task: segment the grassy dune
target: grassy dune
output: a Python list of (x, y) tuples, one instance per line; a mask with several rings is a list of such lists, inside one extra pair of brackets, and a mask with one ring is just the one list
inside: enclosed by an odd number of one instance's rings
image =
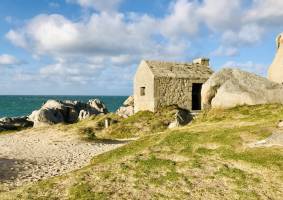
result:
[[(126, 119), (124, 119), (112, 113), (105, 115), (93, 117), (79, 122), (75, 124), (67, 125), (60, 127), (65, 131), (72, 131), (78, 133), (80, 133), (83, 138), (92, 140), (101, 138), (102, 139), (113, 139), (111, 140), (120, 139), (124, 139), (135, 138), (147, 135), (152, 134), (166, 130), (168, 126), (174, 119), (177, 107), (176, 109), (176, 107), (174, 106), (163, 108), (157, 112), (153, 113), (148, 111), (143, 111), (136, 114)], [(104, 122), (106, 118), (110, 119), (112, 124), (108, 129), (104, 129)]]
[[(213, 110), (201, 113), (193, 123), (185, 127), (173, 130), (165, 130), (167, 114), (155, 114), (144, 112), (125, 120), (115, 119), (119, 122), (104, 133), (100, 127), (103, 117), (90, 119), (75, 125), (61, 127), (67, 130), (80, 131), (82, 135), (90, 135), (91, 131), (97, 133), (97, 137), (112, 139), (121, 138), (139, 137), (139, 139), (120, 148), (94, 158), (89, 166), (61, 177), (54, 178), (16, 189), (16, 190), (0, 194), (0, 199), (82, 199), (86, 200), (97, 199), (281, 199), (283, 195), (283, 149), (278, 147), (266, 148), (248, 148), (246, 144), (268, 137), (276, 127), (278, 120), (283, 118), (283, 105), (266, 105), (262, 106), (245, 106), (227, 110)], [(160, 119), (155, 118), (159, 115)]]

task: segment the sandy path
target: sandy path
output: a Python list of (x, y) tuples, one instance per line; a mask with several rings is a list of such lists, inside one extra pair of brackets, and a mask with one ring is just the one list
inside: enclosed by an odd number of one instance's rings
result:
[(121, 146), (124, 144), (122, 143), (106, 143), (108, 144), (100, 143), (93, 143), (80, 140), (77, 135), (63, 132), (53, 128), (48, 129), (32, 129), (15, 133), (3, 135), (0, 135), (0, 185), (6, 189), (22, 185), (26, 183), (35, 181), (63, 174), (87, 165), (93, 156), (97, 155)]

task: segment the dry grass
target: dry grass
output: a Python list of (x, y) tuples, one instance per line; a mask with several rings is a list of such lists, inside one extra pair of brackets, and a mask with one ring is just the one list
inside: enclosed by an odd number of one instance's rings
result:
[[(277, 121), (283, 118), (283, 105), (266, 105), (264, 106), (245, 106), (227, 110), (213, 110), (204, 112), (190, 125), (179, 129), (171, 130), (160, 132), (156, 131), (151, 134), (144, 134), (138, 133), (140, 139), (120, 148), (94, 158), (92, 162), (88, 167), (66, 175), (20, 188), (11, 192), (0, 194), (0, 199), (280, 199), (283, 195), (283, 148), (247, 148), (246, 143), (264, 138), (270, 135), (275, 128)], [(124, 124), (135, 124), (140, 118), (136, 116)], [(148, 120), (153, 120), (149, 115)], [(147, 121), (141, 123), (151, 123)]]
[[(95, 140), (98, 139), (112, 139), (110, 140), (121, 139), (134, 138), (148, 135), (152, 134), (166, 130), (168, 126), (174, 119), (177, 107), (171, 106), (172, 107), (163, 108), (156, 112), (142, 111), (126, 119), (120, 117), (112, 113), (95, 117), (90, 118), (79, 122), (75, 124), (67, 125), (61, 125), (61, 129), (65, 131), (71, 131), (79, 134), (85, 139)], [(110, 120), (111, 126), (105, 130), (105, 121), (106, 119)]]

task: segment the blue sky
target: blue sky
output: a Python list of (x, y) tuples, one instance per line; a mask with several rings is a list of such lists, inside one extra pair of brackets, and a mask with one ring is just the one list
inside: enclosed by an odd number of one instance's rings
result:
[(1, 0), (0, 9), (0, 94), (13, 94), (96, 95), (128, 95), (132, 93), (132, 78), (141, 59), (158, 59), (172, 61), (189, 62), (196, 57), (208, 57), (211, 61), (211, 67), (216, 71), (224, 67), (235, 67), (265, 76), (268, 68), (272, 61), (275, 51), (275, 37), (283, 31), (283, 1), (278, 0), (137, 0), (33, 0)]

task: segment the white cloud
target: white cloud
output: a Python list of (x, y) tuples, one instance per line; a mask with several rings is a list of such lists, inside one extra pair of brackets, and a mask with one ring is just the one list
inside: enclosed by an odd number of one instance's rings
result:
[(24, 71), (18, 70), (14, 78), (15, 80), (34, 81), (47, 81), (52, 83), (63, 84), (84, 84), (89, 83), (97, 78), (100, 74), (103, 67), (99, 64), (94, 64), (94, 62), (90, 62), (86, 60), (76, 61), (71, 59), (66, 61), (64, 58), (58, 58), (55, 63), (41, 67), (38, 71), (28, 72), (28, 73)]
[(72, 21), (61, 15), (39, 15), (28, 21), (24, 26), (17, 29), (10, 30), (6, 36), (12, 43), (29, 51), (37, 58), (44, 56), (48, 56), (53, 60), (53, 64), (41, 67), (37, 72), (31, 73), (20, 72), (16, 77), (20, 80), (38, 80), (38, 77), (45, 80), (61, 83), (75, 83), (84, 84), (88, 81), (92, 82), (103, 71), (117, 67), (121, 69), (128, 69), (132, 66), (136, 66), (141, 59), (176, 59), (183, 56), (189, 45), (189, 41), (175, 41), (171, 40), (163, 41), (154, 38), (159, 34), (158, 29), (160, 25), (159, 20), (153, 18), (146, 15), (140, 15), (132, 14), (128, 15), (120, 13), (109, 13), (103, 12), (93, 14), (87, 19), (76, 21)]
[(199, 21), (205, 23), (209, 29), (216, 33), (221, 33), (222, 40), (219, 49), (215, 53), (221, 55), (230, 54), (233, 56), (237, 49), (243, 46), (250, 46), (262, 42), (262, 39), (267, 32), (277, 29), (283, 28), (282, 22), (283, 12), (283, 1), (277, 0), (253, 0), (249, 2), (244, 0), (235, 0), (231, 1), (223, 0), (205, 0), (199, 4), (197, 12)]
[(242, 4), (243, 0), (231, 0), (233, 1), (225, 0), (203, 0), (203, 4), (199, 5), (199, 7), (197, 13), (202, 20), (202, 21), (206, 23), (208, 27), (217, 32), (238, 27), (241, 22), (242, 6)]
[(262, 76), (266, 76), (267, 68), (268, 67), (262, 64), (256, 63), (252, 61), (243, 62), (229, 61), (224, 64), (223, 64), (221, 68), (227, 67), (231, 67), (236, 68), (250, 72), (255, 73)]
[(248, 25), (243, 25), (239, 31), (235, 31), (229, 30), (224, 32), (222, 36), (222, 42), (225, 44), (238, 46), (245, 45), (250, 45), (260, 42), (265, 30), (261, 27), (256, 24), (246, 24)]
[(83, 7), (86, 8), (91, 8), (100, 11), (111, 11), (111, 12), (116, 10), (122, 1), (123, 0), (65, 0), (70, 3), (74, 3), (78, 4)]
[(268, 26), (273, 25), (280, 25), (282, 28), (282, 22), (283, 14), (282, 9), (283, 11), (283, 1), (281, 0), (253, 0), (252, 8), (246, 13), (245, 20), (254, 22), (258, 22), (264, 24)]
[(9, 66), (19, 64), (21, 63), (18, 59), (11, 55), (6, 54), (2, 54), (1, 56), (0, 54), (0, 66)]
[(6, 34), (6, 38), (10, 40), (13, 44), (19, 47), (26, 48), (27, 46), (25, 38), (23, 34), (24, 33), (17, 32), (13, 30), (11, 30)]
[(14, 44), (32, 51), (35, 54), (50, 54), (54, 55), (61, 54), (82, 54), (119, 55), (126, 52), (126, 53), (139, 54), (148, 51), (152, 51), (155, 44), (151, 39), (153, 32), (147, 30), (154, 30), (155, 21), (147, 16), (142, 16), (134, 21), (130, 22), (125, 22), (125, 16), (122, 14), (111, 14), (103, 13), (101, 14), (94, 14), (86, 21), (73, 22), (60, 15), (39, 15), (34, 18), (24, 27), (17, 30), (10, 30), (7, 35), (7, 38)]
[[(125, 73), (132, 75), (138, 62), (143, 59), (185, 60), (190, 52), (187, 50), (194, 45), (193, 39), (200, 40), (208, 35), (212, 35), (212, 39), (219, 39), (219, 47), (210, 54), (214, 56), (234, 56), (238, 54), (241, 47), (245, 45), (252, 45), (261, 41), (266, 31), (269, 31), (270, 24), (264, 22), (275, 19), (270, 13), (274, 12), (275, 17), (281, 14), (274, 8), (266, 7), (263, 0), (254, 0), (250, 7), (244, 7), (243, 0), (230, 1), (226, 0), (179, 0), (173, 1), (164, 17), (154, 17), (146, 14), (130, 13), (119, 13), (118, 10), (121, 0), (68, 0), (68, 2), (76, 3), (85, 8), (90, 8), (98, 10), (82, 20), (71, 20), (64, 16), (56, 14), (46, 15), (38, 15), (26, 22), (24, 26), (10, 30), (6, 36), (12, 43), (27, 50), (35, 57), (47, 56), (51, 58), (51, 64), (44, 66), (32, 73), (18, 72), (17, 78), (23, 80), (43, 80), (60, 83), (77, 84), (95, 83), (113, 79), (112, 74), (116, 71), (115, 78), (121, 81), (125, 79), (129, 82), (129, 76), (125, 77)], [(260, 73), (266, 70), (264, 66), (250, 62), (243, 63), (229, 62), (226, 65), (232, 65)], [(256, 14), (262, 12), (262, 15)]]
[[(35, 55), (42, 55), (46, 54), (56, 56), (66, 54), (80, 55), (113, 56), (130, 55), (134, 57), (137, 55), (151, 55), (151, 57), (159, 57), (161, 53), (172, 51), (171, 54), (183, 53), (190, 43), (191, 36), (197, 36), (201, 23), (205, 23), (212, 31), (222, 30), (223, 33), (221, 47), (229, 50), (226, 54), (234, 55), (236, 52), (235, 48), (241, 45), (249, 45), (260, 41), (264, 33), (264, 28), (254, 23), (244, 23), (239, 14), (245, 12), (241, 10), (242, 0), (229, 1), (223, 0), (216, 1), (206, 0), (202, 3), (196, 0), (192, 1), (186, 0), (178, 0), (172, 3), (168, 15), (163, 18), (155, 18), (145, 15), (114, 13), (94, 13), (88, 19), (79, 21), (72, 21), (61, 15), (40, 15), (33, 18), (22, 28), (10, 30), (6, 36), (10, 41), (16, 45), (27, 49)], [(80, 0), (82, 1), (76, 1), (82, 5), (92, 5), (100, 1)], [(161, 42), (154, 39), (157, 35), (166, 39)], [(106, 4), (119, 4), (115, 1), (102, 1)], [(217, 55), (221, 53), (219, 48)]]
[(60, 15), (39, 15), (34, 18), (24, 27), (18, 30), (11, 30), (7, 33), (6, 37), (14, 44), (20, 47), (27, 48), (39, 54), (45, 53), (56, 49), (61, 51), (68, 47), (72, 45), (72, 43), (78, 36), (78, 27), (67, 19)]
[(161, 28), (164, 35), (175, 38), (176, 37), (183, 36), (194, 35), (198, 32), (199, 28), (199, 20), (197, 15), (196, 14), (197, 7), (197, 3), (193, 1), (183, 0), (177, 0), (176, 3), (171, 6), (171, 10), (169, 15), (165, 17), (166, 18), (161, 21)]
[(238, 55), (239, 52), (237, 48), (233, 47), (230, 47), (220, 46), (210, 54), (213, 56), (226, 56), (230, 57)]

